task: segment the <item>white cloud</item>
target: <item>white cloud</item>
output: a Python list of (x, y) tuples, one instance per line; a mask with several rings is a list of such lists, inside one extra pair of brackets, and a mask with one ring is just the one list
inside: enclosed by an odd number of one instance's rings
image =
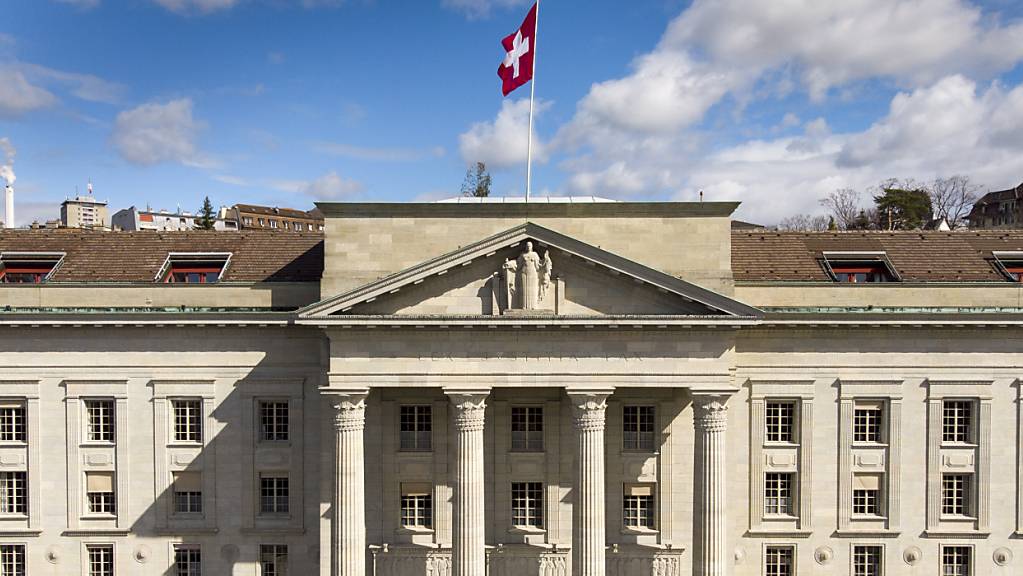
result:
[(303, 193), (317, 200), (339, 200), (349, 198), (357, 194), (363, 190), (363, 186), (359, 182), (349, 179), (343, 178), (334, 171), (331, 171), (304, 186), (302, 190)]
[(516, 6), (524, 6), (530, 3), (530, 0), (442, 0), (442, 5), (448, 8), (461, 12), (471, 19), (488, 17), (495, 8), (504, 8)]
[(164, 104), (151, 103), (118, 113), (110, 140), (123, 158), (133, 164), (150, 165), (165, 162), (175, 162), (195, 166), (208, 163), (198, 152), (196, 140), (204, 125), (193, 117), (193, 104), (191, 99), (185, 98), (170, 101)]
[(409, 148), (367, 147), (331, 142), (318, 142), (312, 144), (312, 150), (324, 154), (360, 160), (392, 162), (409, 162), (432, 158), (440, 158), (446, 154), (446, 150), (440, 146), (428, 148)]
[(231, 8), (238, 3), (238, 0), (154, 0), (156, 3), (169, 10), (177, 13), (186, 14), (198, 12), (204, 14)]
[(64, 86), (75, 96), (85, 101), (115, 104), (120, 101), (125, 90), (124, 86), (118, 83), (108, 81), (93, 75), (87, 74), (67, 72), (33, 64), (23, 63), (19, 68), (33, 81)]
[(18, 116), (31, 111), (54, 105), (58, 100), (52, 93), (43, 88), (31, 84), (26, 78), (22, 71), (14, 67), (6, 67), (0, 66), (0, 76), (4, 79), (0, 84), (0, 116)]
[[(502, 107), (493, 121), (476, 123), (459, 136), (460, 150), (463, 159), (466, 163), (485, 162), (490, 168), (499, 169), (523, 165), (527, 160), (529, 104), (529, 99), (511, 100), (507, 99), (502, 102)], [(546, 158), (546, 145), (538, 138), (534, 125), (533, 152), (534, 161), (543, 162)], [(534, 120), (550, 107), (550, 102), (540, 100), (535, 103)]]
[(814, 0), (788, 0), (769, 2), (758, 0), (698, 0), (672, 23), (661, 42), (661, 49), (696, 49), (715, 65), (754, 72), (788, 63), (796, 65), (806, 86), (815, 98), (822, 98), (830, 87), (861, 79), (887, 77), (921, 86), (949, 74), (968, 73), (985, 76), (1009, 69), (1023, 58), (1023, 22), (1004, 26), (965, 0), (857, 0), (841, 2), (822, 2)]

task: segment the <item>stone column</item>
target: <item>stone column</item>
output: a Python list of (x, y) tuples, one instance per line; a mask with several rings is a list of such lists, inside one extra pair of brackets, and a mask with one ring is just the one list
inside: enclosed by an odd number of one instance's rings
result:
[(603, 576), (606, 570), (605, 549), (606, 544), (605, 459), (605, 423), (606, 401), (611, 391), (579, 392), (568, 391), (574, 410), (574, 425), (576, 432), (576, 472), (573, 509), (573, 576)]
[(336, 466), (335, 495), (333, 504), (334, 518), (333, 544), (335, 565), (332, 574), (336, 576), (366, 576), (366, 539), (364, 449), (365, 405), (368, 390), (330, 391), (332, 405), (336, 411), (334, 423), (336, 434), (335, 457)]
[(454, 496), (454, 512), (452, 542), (452, 576), (486, 576), (485, 528), (484, 427), (485, 404), (489, 391), (446, 391), (454, 407), (453, 418), (456, 437), (456, 458)]
[(693, 394), (697, 449), (697, 460), (698, 468), (696, 476), (699, 482), (697, 526), (698, 539), (696, 561), (693, 572), (694, 576), (728, 576), (726, 481), (727, 475), (726, 440), (728, 395), (718, 394)]

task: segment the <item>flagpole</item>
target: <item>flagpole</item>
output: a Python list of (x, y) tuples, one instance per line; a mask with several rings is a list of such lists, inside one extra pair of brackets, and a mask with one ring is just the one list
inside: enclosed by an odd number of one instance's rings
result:
[(527, 143), (527, 164), (526, 187), (526, 202), (529, 202), (531, 191), (532, 169), (532, 147), (534, 115), (534, 102), (536, 79), (536, 71), (538, 58), (537, 47), (538, 46), (540, 5), (540, 0), (536, 1), (536, 18), (532, 48), (533, 52), (533, 64), (530, 94), (529, 121)]

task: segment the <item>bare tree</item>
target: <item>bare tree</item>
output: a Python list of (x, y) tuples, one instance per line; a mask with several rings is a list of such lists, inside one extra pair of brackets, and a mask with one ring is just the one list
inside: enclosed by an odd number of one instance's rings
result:
[(830, 219), (828, 215), (820, 215), (799, 214), (787, 217), (778, 224), (777, 229), (784, 231), (824, 231), (828, 230)]
[(928, 191), (931, 200), (935, 218), (944, 218), (952, 229), (962, 227), (973, 206), (977, 199), (981, 187), (971, 182), (969, 176), (961, 175), (955, 175), (945, 178), (937, 178)]
[(844, 230), (853, 228), (857, 218), (861, 211), (860, 202), (860, 192), (847, 188), (836, 190), (820, 201), (821, 205), (828, 209), (836, 224), (839, 229)]

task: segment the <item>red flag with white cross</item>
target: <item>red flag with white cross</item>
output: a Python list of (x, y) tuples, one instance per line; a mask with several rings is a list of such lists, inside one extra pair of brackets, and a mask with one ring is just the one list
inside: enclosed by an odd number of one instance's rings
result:
[(537, 4), (534, 4), (519, 29), (502, 40), (506, 55), (498, 70), (498, 74), (503, 82), (502, 89), (505, 97), (517, 88), (529, 82), (533, 77), (535, 50), (535, 42), (537, 23)]

